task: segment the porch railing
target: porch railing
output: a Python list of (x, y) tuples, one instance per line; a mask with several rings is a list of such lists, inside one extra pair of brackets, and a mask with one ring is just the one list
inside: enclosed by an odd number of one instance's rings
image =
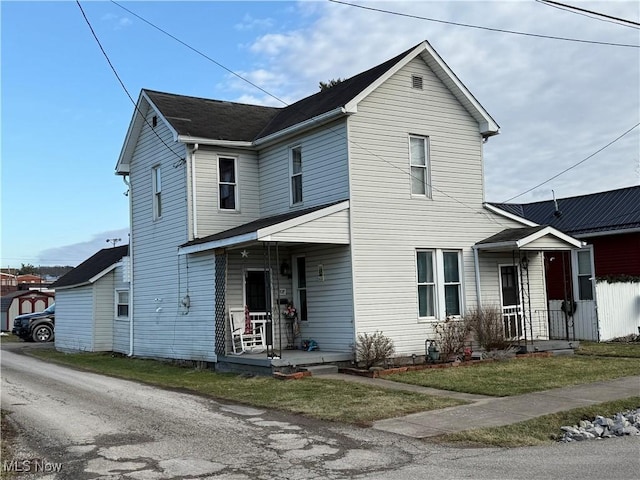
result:
[(546, 327), (548, 330), (548, 338), (554, 340), (580, 340), (599, 341), (599, 334), (597, 312), (592, 301), (576, 301), (569, 305), (565, 303), (563, 308), (563, 301), (550, 301), (550, 308), (545, 310), (535, 310), (533, 313), (533, 321), (541, 327)]
[(503, 306), (502, 309), (503, 322), (505, 338), (510, 339), (519, 339), (523, 337), (523, 328), (522, 305), (511, 305), (509, 306)]

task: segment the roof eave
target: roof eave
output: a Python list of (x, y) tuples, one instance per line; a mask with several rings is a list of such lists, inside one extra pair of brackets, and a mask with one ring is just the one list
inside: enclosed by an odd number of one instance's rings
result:
[(348, 114), (347, 110), (341, 106), (302, 122), (298, 123), (267, 136), (258, 139), (253, 142), (253, 145), (257, 147), (263, 147), (271, 143), (282, 140), (287, 137), (323, 125), (340, 117)]
[(144, 90), (142, 90), (135, 106), (134, 110), (116, 166), (115, 171), (116, 175), (128, 175), (130, 171), (130, 164), (137, 142), (138, 137), (142, 129), (145, 122), (143, 111), (143, 100), (146, 104), (145, 114), (148, 108), (152, 108), (156, 114), (165, 124), (172, 134), (174, 141), (178, 141), (178, 133), (151, 100)]
[(189, 144), (195, 144), (204, 145), (225, 147), (236, 148), (254, 148), (253, 142), (249, 141), (222, 140), (218, 139), (213, 139), (201, 137), (197, 137), (186, 135), (177, 135), (177, 141), (182, 143)]
[(486, 202), (483, 205), (484, 207), (492, 212), (527, 226), (537, 226), (540, 225), (536, 223), (519, 216), (506, 211), (492, 205)]

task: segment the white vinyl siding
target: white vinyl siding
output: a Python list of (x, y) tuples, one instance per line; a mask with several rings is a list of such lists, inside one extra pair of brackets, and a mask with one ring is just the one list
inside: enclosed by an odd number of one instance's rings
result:
[[(114, 316), (112, 320), (113, 326), (113, 351), (126, 354), (129, 352), (130, 326), (129, 317), (121, 318), (117, 316), (117, 309), (114, 305)], [(129, 292), (130, 284), (125, 278), (124, 269), (128, 267), (128, 263), (123, 261), (124, 265), (117, 267), (114, 271), (114, 295), (117, 292)], [(132, 308), (129, 294), (129, 311), (130, 313)], [(117, 297), (112, 301), (117, 302)]]
[(93, 284), (88, 286), (56, 290), (56, 307), (55, 346), (57, 350), (68, 352), (75, 351), (93, 351), (93, 319), (94, 313)]
[(113, 326), (115, 315), (114, 290), (115, 290), (115, 271), (111, 271), (96, 281), (93, 285), (94, 300), (93, 311), (93, 351), (113, 351)]
[[(522, 226), (515, 222), (490, 213), (483, 206), (482, 140), (477, 123), (421, 59), (416, 57), (358, 104), (358, 112), (348, 119), (351, 191), (350, 195), (351, 241), (353, 256), (356, 333), (381, 331), (394, 340), (397, 355), (424, 352), (424, 340), (433, 334), (431, 322), (416, 321), (418, 310), (416, 251), (424, 248), (460, 252), (460, 288), (462, 292), (461, 308), (466, 310), (476, 305), (473, 245), (480, 240), (511, 227)], [(429, 138), (429, 155), (433, 188), (431, 202), (421, 202), (409, 193), (408, 134)], [(435, 319), (443, 320), (446, 312), (444, 296), (438, 303)], [(423, 76), (423, 91), (412, 89), (412, 75)], [(495, 269), (481, 279), (498, 279)]]
[[(134, 285), (130, 314), (133, 319), (134, 337), (133, 354), (137, 356), (215, 361), (214, 344), (214, 310), (210, 305), (215, 295), (214, 269), (212, 260), (201, 269), (200, 255), (188, 258), (191, 268), (187, 268), (187, 258), (177, 256), (177, 247), (188, 241), (188, 217), (193, 213), (188, 211), (187, 192), (187, 165), (177, 162), (177, 157), (188, 157), (184, 145), (175, 143), (171, 132), (163, 121), (159, 121), (154, 133), (146, 124), (142, 127), (132, 159), (130, 171), (131, 195), (133, 212), (131, 241)], [(152, 167), (157, 165), (162, 167), (162, 222), (152, 222), (149, 198), (153, 191), (152, 178), (148, 173)], [(187, 285), (195, 285), (201, 282), (203, 277), (207, 279), (206, 287), (201, 290), (206, 302), (192, 296), (191, 309), (185, 314), (178, 301), (186, 294)], [(209, 190), (216, 199), (216, 158), (215, 153), (209, 167), (214, 173), (214, 181), (209, 184)], [(172, 150), (168, 149), (157, 137), (156, 132)], [(147, 118), (150, 124), (153, 111), (148, 111)]]
[[(190, 217), (195, 219), (194, 235), (199, 238), (221, 232), (252, 221), (259, 218), (260, 212), (259, 203), (258, 162), (256, 153), (246, 151), (242, 152), (201, 146), (192, 159), (191, 168), (194, 170), (191, 189), (191, 213)], [(225, 210), (221, 209), (217, 186), (219, 182), (218, 157), (225, 158), (234, 158), (236, 167), (236, 210)]]
[[(324, 127), (297, 137), (289, 143), (270, 146), (261, 151), (259, 161), (260, 216), (265, 217), (287, 212), (293, 209), (310, 207), (348, 198), (349, 192), (349, 179), (347, 157), (347, 141), (346, 120), (340, 120)], [(291, 207), (290, 170), (290, 148), (293, 144), (301, 147), (303, 154), (303, 185), (304, 203)]]

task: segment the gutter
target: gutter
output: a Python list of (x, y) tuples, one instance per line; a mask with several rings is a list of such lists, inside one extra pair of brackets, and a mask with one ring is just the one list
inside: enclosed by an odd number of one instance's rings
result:
[(134, 355), (134, 308), (135, 304), (134, 299), (134, 258), (133, 253), (134, 239), (132, 225), (133, 220), (132, 203), (133, 194), (131, 180), (127, 181), (126, 176), (122, 176), (123, 180), (129, 189), (129, 222), (130, 227), (129, 238), (129, 299), (129, 351), (128, 356), (131, 357)]
[(347, 114), (347, 112), (344, 107), (340, 106), (330, 111), (324, 113), (300, 123), (297, 123), (287, 128), (278, 131), (270, 135), (258, 139), (253, 142), (253, 145), (257, 147), (279, 140), (283, 138), (326, 123)]

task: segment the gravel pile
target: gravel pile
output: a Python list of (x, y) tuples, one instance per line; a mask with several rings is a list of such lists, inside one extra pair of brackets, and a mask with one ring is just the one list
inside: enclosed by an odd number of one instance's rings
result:
[(567, 442), (606, 438), (610, 438), (615, 436), (640, 435), (640, 408), (634, 410), (618, 413), (609, 418), (598, 416), (592, 421), (581, 420), (579, 425), (560, 427), (565, 432), (560, 441)]

